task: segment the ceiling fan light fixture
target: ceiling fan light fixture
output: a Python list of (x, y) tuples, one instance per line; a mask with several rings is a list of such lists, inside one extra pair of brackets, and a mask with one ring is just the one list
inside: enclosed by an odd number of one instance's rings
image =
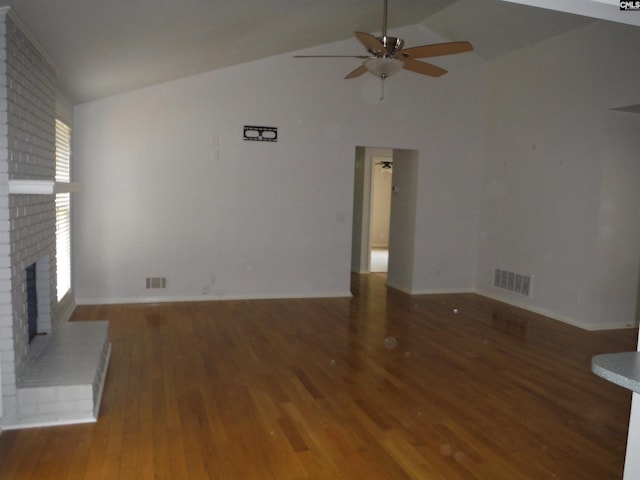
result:
[(365, 68), (371, 73), (376, 76), (383, 79), (390, 77), (402, 69), (404, 65), (404, 61), (391, 57), (381, 57), (379, 58), (372, 58), (365, 61), (364, 64)]

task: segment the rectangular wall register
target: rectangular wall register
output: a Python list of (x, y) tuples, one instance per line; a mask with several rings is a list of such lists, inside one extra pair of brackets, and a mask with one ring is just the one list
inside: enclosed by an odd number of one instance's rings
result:
[(54, 334), (36, 337), (28, 354), (24, 369), (18, 377), (16, 415), (3, 418), (2, 427), (8, 429), (93, 422), (97, 420), (110, 356), (111, 347), (108, 337), (108, 329), (109, 325), (107, 321), (92, 321), (88, 322), (68, 322), (58, 327)]
[(494, 271), (494, 276), (493, 287), (509, 291), (522, 295), (530, 297), (531, 295), (532, 279), (531, 275), (495, 268)]

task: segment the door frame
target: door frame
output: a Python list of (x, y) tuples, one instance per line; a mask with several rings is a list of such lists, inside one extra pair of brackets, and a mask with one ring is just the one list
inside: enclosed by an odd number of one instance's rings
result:
[(352, 240), (351, 271), (360, 274), (370, 273), (370, 256), (371, 242), (370, 238), (372, 191), (372, 175), (373, 157), (388, 156), (393, 157), (394, 169), (392, 184), (391, 213), (389, 239), (389, 261), (387, 279), (387, 284), (405, 291), (410, 291), (413, 284), (414, 243), (417, 199), (417, 182), (419, 151), (409, 149), (356, 146), (355, 151)]

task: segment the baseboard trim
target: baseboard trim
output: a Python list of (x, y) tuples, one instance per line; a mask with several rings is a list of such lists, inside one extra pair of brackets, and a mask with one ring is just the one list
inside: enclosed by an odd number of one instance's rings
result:
[(87, 417), (76, 418), (68, 420), (45, 421), (41, 422), (37, 421), (20, 423), (20, 421), (13, 421), (9, 419), (7, 424), (3, 424), (2, 429), (5, 431), (33, 428), (38, 428), (71, 425), (93, 423), (97, 422), (97, 419), (88, 415)]
[(410, 293), (413, 295), (419, 295), (452, 294), (459, 294), (474, 293), (478, 293), (473, 289), (428, 289), (424, 290), (412, 290)]
[(74, 311), (76, 306), (76, 302), (72, 290), (56, 305), (56, 318), (59, 323), (63, 323), (69, 321)]
[(549, 310), (532, 306), (521, 302), (498, 295), (486, 290), (476, 290), (475, 293), (497, 301), (503, 303), (532, 312), (569, 325), (588, 331), (599, 331), (625, 329), (635, 328), (637, 325), (617, 323), (603, 324), (586, 323), (571, 317), (558, 314)]
[[(313, 294), (282, 294), (230, 295), (214, 296), (210, 295), (190, 296), (156, 297), (127, 297), (105, 298), (92, 298), (76, 299), (75, 305), (101, 305), (134, 304), (170, 303), (189, 302), (202, 302), (244, 300), (260, 300), (322, 298), (347, 298), (352, 296), (351, 292), (325, 292)], [(536, 307), (501, 296), (487, 290), (477, 289), (406, 289), (391, 285), (389, 287), (410, 295), (455, 294), (474, 293), (515, 307), (520, 308), (587, 331), (598, 331), (634, 328), (638, 325), (624, 323), (601, 324), (597, 323), (586, 323), (571, 317), (561, 315), (546, 309)]]
[(302, 293), (294, 294), (279, 294), (233, 295), (220, 295), (216, 296), (212, 295), (188, 296), (154, 297), (127, 297), (105, 298), (92, 298), (76, 299), (76, 305), (101, 305), (134, 304), (169, 303), (192, 302), (209, 302), (220, 301), (243, 300), (265, 300), (319, 298), (345, 298), (352, 297), (351, 291), (343, 292), (325, 292), (314, 294), (306, 294)]

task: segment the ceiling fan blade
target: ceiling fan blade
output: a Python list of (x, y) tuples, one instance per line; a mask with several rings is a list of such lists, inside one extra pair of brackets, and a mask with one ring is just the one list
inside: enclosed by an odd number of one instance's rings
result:
[(363, 55), (296, 55), (292, 58), (350, 58), (367, 59), (372, 58), (371, 56)]
[(362, 75), (367, 72), (366, 66), (362, 65), (361, 65), (346, 76), (345, 79), (350, 79), (358, 77)]
[(368, 33), (355, 31), (355, 35), (358, 39), (367, 49), (369, 51), (375, 54), (381, 54), (387, 51), (386, 50), (385, 46), (381, 43), (379, 39)]
[(403, 49), (396, 54), (403, 55), (415, 58), (423, 58), (448, 55), (466, 52), (473, 50), (473, 46), (467, 41), (460, 42), (451, 42), (436, 44), (425, 45)]
[(412, 59), (414, 58), (407, 57), (403, 59), (404, 65), (404, 69), (417, 73), (434, 77), (438, 77), (443, 75), (448, 72), (446, 70), (431, 64)]

